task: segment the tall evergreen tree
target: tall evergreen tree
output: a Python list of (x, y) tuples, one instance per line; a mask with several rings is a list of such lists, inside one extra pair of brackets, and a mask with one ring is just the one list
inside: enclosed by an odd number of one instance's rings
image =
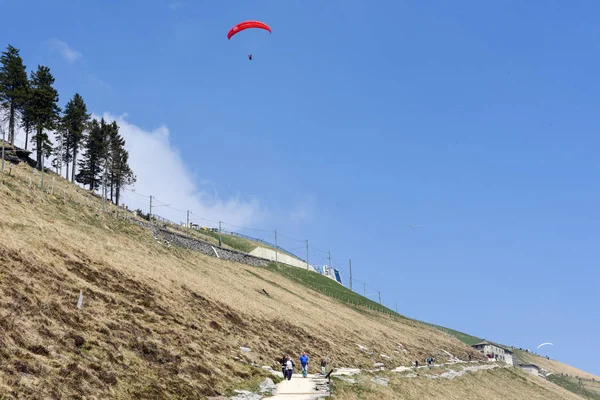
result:
[(107, 156), (109, 132), (109, 127), (103, 118), (99, 122), (95, 119), (91, 122), (88, 135), (85, 140), (85, 153), (82, 159), (78, 162), (79, 166), (79, 171), (76, 176), (76, 181), (84, 185), (88, 185), (91, 191), (99, 189), (102, 181), (101, 177)]
[(32, 106), (32, 93), (31, 84), (28, 79), (28, 84), (26, 92), (26, 96), (22, 112), (21, 122), (21, 126), (24, 130), (26, 135), (25, 140), (25, 150), (27, 150), (29, 141), (29, 136), (34, 127), (33, 113)]
[(114, 199), (114, 203), (118, 205), (121, 197), (121, 190), (126, 187), (135, 184), (137, 178), (134, 174), (129, 165), (129, 153), (123, 147), (116, 157), (115, 161), (113, 164), (113, 171), (112, 171), (114, 191), (115, 195)]
[(53, 86), (55, 80), (48, 67), (42, 66), (38, 66), (38, 70), (31, 73), (31, 104), (30, 104), (35, 133), (31, 140), (36, 143), (37, 160), (38, 168), (42, 169), (42, 157), (51, 155), (52, 147), (48, 135), (47, 130), (54, 129), (59, 118), (58, 93)]
[(71, 181), (73, 182), (75, 178), (75, 174), (78, 152), (81, 142), (84, 137), (84, 133), (89, 123), (90, 115), (87, 111), (87, 107), (82, 97), (77, 92), (67, 104), (65, 108), (64, 123), (68, 132), (67, 137), (67, 141), (71, 150), (71, 158), (72, 166)]
[(110, 187), (110, 198), (115, 204), (119, 204), (121, 191), (124, 187), (129, 186), (135, 183), (136, 178), (129, 165), (129, 154), (125, 147), (125, 141), (119, 133), (119, 128), (115, 121), (110, 125), (109, 142), (108, 174)]
[(19, 116), (25, 103), (27, 85), (28, 84), (26, 68), (19, 54), (19, 50), (10, 45), (6, 49), (0, 57), (0, 104), (7, 112), (7, 117), (9, 125), (8, 140), (14, 146), (15, 132), (15, 127)]

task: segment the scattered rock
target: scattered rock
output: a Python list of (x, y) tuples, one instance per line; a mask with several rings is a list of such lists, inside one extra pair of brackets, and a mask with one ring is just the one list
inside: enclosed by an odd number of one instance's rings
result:
[(274, 383), (270, 378), (266, 378), (265, 381), (264, 381), (259, 385), (260, 389), (259, 389), (261, 393), (269, 393), (273, 391), (276, 387)]
[(356, 368), (339, 368), (332, 373), (332, 376), (348, 376), (360, 374), (361, 370)]
[(379, 385), (387, 387), (389, 382), (389, 380), (388, 378), (380, 377), (375, 377), (371, 379), (371, 381)]
[(262, 399), (262, 395), (256, 394), (248, 391), (242, 390), (236, 390), (234, 391), (238, 394), (236, 396), (232, 397), (231, 396), (231, 400), (258, 400)]
[(344, 376), (339, 376), (338, 378), (343, 381), (348, 383), (353, 384), (357, 383), (357, 380), (355, 378), (351, 378)]
[(375, 368), (379, 368), (384, 366), (384, 364), (382, 363), (376, 363), (373, 365)]
[(384, 354), (379, 355), (383, 358), (387, 359), (391, 359), (391, 357)]
[(248, 347), (240, 347), (240, 350), (243, 352), (251, 352), (252, 350)]
[(368, 351), (368, 348), (359, 344), (355, 344), (359, 347), (359, 349), (366, 351)]

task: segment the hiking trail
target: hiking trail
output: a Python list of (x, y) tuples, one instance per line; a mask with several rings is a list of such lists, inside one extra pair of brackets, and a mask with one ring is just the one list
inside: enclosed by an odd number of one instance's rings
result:
[(320, 375), (313, 374), (309, 374), (307, 378), (303, 378), (301, 374), (293, 374), (291, 381), (284, 380), (277, 385), (277, 388), (271, 397), (266, 397), (265, 400), (269, 399), (274, 400), (314, 400), (326, 397), (328, 393), (327, 385), (326, 384), (327, 380)]

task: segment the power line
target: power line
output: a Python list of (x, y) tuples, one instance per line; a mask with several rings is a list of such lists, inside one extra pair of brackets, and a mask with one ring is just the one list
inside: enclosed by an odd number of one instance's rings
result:
[(231, 224), (227, 223), (228, 222), (223, 222), (223, 224), (240, 229), (253, 231), (260, 232), (266, 232), (271, 233), (274, 231), (269, 230), (252, 228), (244, 227)]

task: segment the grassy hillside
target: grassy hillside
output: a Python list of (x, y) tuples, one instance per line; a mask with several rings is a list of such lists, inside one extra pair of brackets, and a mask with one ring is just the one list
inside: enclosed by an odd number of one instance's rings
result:
[(548, 377), (549, 381), (570, 391), (586, 399), (595, 400), (600, 400), (600, 382), (597, 381), (581, 380), (572, 376), (553, 374)]
[[(123, 210), (110, 206), (102, 213), (99, 200), (57, 177), (51, 194), (40, 190), (30, 169), (19, 165), (10, 176), (3, 176), (0, 186), (0, 384), (0, 397), (33, 399), (76, 398), (118, 398), (195, 399), (232, 393), (232, 389), (253, 389), (267, 374), (261, 366), (277, 367), (276, 360), (284, 351), (296, 356), (306, 350), (314, 360), (327, 354), (333, 367), (371, 368), (378, 361), (389, 367), (408, 366), (414, 360), (434, 356), (441, 362), (449, 358), (444, 350), (456, 356), (482, 359), (481, 355), (452, 336), (419, 322), (373, 310), (378, 306), (326, 278), (291, 267), (273, 266), (260, 268), (229, 262), (174, 246), (158, 243), (149, 231), (123, 218)], [(515, 394), (505, 398), (568, 398), (514, 377), (492, 374), (467, 381), (462, 377), (455, 380), (456, 392), (469, 396), (471, 385), (512, 385)], [(415, 380), (410, 383), (429, 391), (434, 382)], [(75, 307), (81, 290), (84, 296), (83, 309)], [(252, 352), (242, 352), (240, 346), (250, 347)]]
[[(497, 368), (492, 370), (465, 374), (459, 378), (449, 379), (431, 379), (425, 375), (440, 375), (434, 371), (429, 371), (406, 375), (389, 373), (385, 374), (364, 374), (360, 376), (352, 383), (336, 379), (334, 383), (334, 394), (336, 399), (350, 400), (420, 400), (427, 398), (449, 400), (477, 399), (496, 400), (514, 399), (533, 400), (545, 400), (549, 399), (576, 400), (582, 398), (538, 377), (533, 376), (515, 368)], [(372, 381), (375, 376), (388, 378), (387, 388)]]
[(555, 360), (548, 359), (523, 351), (517, 349), (514, 354), (520, 363), (528, 363), (535, 364), (549, 372), (557, 374), (563, 374), (588, 379), (595, 379), (596, 381), (600, 381), (600, 377), (586, 372)]
[[(327, 277), (298, 268), (288, 268), (283, 265), (277, 265), (273, 262), (268, 268), (272, 271), (280, 274), (285, 277), (334, 299), (336, 299), (352, 307), (359, 309), (366, 309), (380, 312), (392, 316), (403, 318), (405, 317), (388, 308), (349, 289)], [(470, 345), (481, 342), (483, 339), (471, 335), (438, 325), (423, 323), (428, 326), (432, 327), (457, 338), (464, 343)]]

